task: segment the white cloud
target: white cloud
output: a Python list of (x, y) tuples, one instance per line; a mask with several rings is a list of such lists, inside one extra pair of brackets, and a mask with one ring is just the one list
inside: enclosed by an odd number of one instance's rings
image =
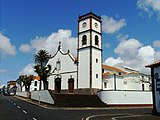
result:
[(122, 27), (126, 26), (126, 22), (124, 18), (123, 18), (118, 21), (115, 20), (111, 17), (110, 17), (103, 15), (102, 18), (102, 22), (103, 20), (102, 24), (102, 28), (104, 32), (108, 34), (112, 34), (116, 32), (122, 28)]
[(20, 51), (25, 53), (26, 52), (30, 52), (31, 50), (31, 46), (28, 44), (22, 44), (19, 49)]
[(160, 48), (160, 40), (157, 40), (153, 42), (153, 46), (157, 48)]
[(131, 39), (125, 40), (120, 41), (119, 45), (115, 48), (114, 52), (120, 57), (116, 58), (110, 57), (109, 58), (105, 60), (105, 64), (107, 64), (113, 66), (117, 64), (118, 64), (130, 67), (134, 69), (136, 69), (140, 71), (145, 73), (149, 73), (150, 70), (145, 68), (145, 66), (154, 62), (155, 61), (160, 59), (160, 51), (155, 51), (155, 49), (149, 45), (147, 46), (145, 46), (136, 39), (132, 38)]
[(1, 33), (0, 34), (0, 52), (3, 56), (10, 55), (11, 56), (16, 54), (16, 50), (14, 45), (12, 45), (9, 38), (5, 36)]
[(31, 63), (29, 64), (22, 69), (19, 73), (19, 75), (29, 75), (27, 76), (32, 75), (36, 75), (34, 76), (38, 75), (34, 72), (34, 65), (35, 64)]
[(114, 50), (115, 52), (116, 53), (120, 55), (120, 56), (129, 60), (130, 60), (134, 59), (137, 54), (139, 47), (143, 46), (142, 45), (139, 41), (133, 38), (132, 39), (126, 40), (121, 41), (117, 48)]
[(73, 55), (76, 55), (77, 43), (77, 38), (73, 37), (72, 38), (72, 34), (71, 30), (67, 30), (61, 29), (59, 30), (57, 31), (59, 32), (55, 32), (46, 37), (39, 37), (37, 36), (34, 40), (33, 38), (30, 42), (30, 44), (28, 47), (29, 49), (29, 47), (35, 50), (35, 52), (40, 51), (38, 50), (44, 49), (48, 51), (49, 53), (53, 55), (57, 50), (57, 48), (60, 41), (62, 44), (62, 49), (65, 53), (69, 49)]
[(123, 63), (123, 62), (120, 57), (116, 58), (116, 59), (112, 57), (108, 57), (110, 58), (106, 59), (104, 63), (108, 65), (113, 66), (117, 64)]
[(138, 0), (137, 3), (138, 8), (140, 8), (141, 9), (149, 15), (150, 18), (154, 13), (157, 14), (157, 20), (160, 21), (160, 0)]

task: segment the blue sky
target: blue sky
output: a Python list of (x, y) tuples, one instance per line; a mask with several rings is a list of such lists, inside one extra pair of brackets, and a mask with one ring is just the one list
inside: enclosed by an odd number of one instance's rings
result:
[(78, 16), (87, 13), (91, 11), (98, 15), (102, 17), (103, 29), (103, 64), (113, 65), (118, 64), (131, 67), (135, 69), (139, 70), (143, 72), (149, 73), (144, 66), (150, 63), (160, 59), (160, 0), (114, 0), (44, 0), (0, 0), (0, 85), (5, 84), (10, 80), (16, 80), (18, 76), (25, 73), (30, 75), (33, 71), (33, 56), (38, 50), (43, 49), (47, 49), (52, 55), (56, 51), (58, 42), (61, 41), (64, 52), (70, 49), (73, 55), (77, 56), (76, 55), (77, 36)]

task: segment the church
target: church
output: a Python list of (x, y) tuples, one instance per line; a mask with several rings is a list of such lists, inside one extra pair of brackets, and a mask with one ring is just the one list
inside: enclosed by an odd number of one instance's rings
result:
[[(59, 43), (58, 49), (57, 51), (48, 62), (47, 65), (50, 64), (52, 67), (52, 71), (51, 75), (48, 79), (49, 86), (47, 87), (52, 90), (58, 89), (55, 87), (59, 87), (57, 88), (63, 90), (68, 90), (69, 87), (75, 90), (85, 89), (91, 94), (100, 89), (102, 89), (102, 24), (101, 17), (100, 17), (95, 14), (91, 12), (89, 13), (78, 17), (78, 42), (77, 55), (76, 57), (71, 54), (69, 49), (67, 53), (64, 53), (61, 48), (61, 43)], [(58, 84), (58, 81), (56, 81), (56, 77), (58, 77), (61, 79)], [(72, 79), (72, 82), (68, 81)]]

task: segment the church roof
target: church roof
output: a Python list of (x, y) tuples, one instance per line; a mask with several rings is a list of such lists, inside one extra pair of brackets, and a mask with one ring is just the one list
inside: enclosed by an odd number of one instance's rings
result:
[(160, 66), (160, 60), (159, 60), (157, 61), (156, 61), (153, 63), (149, 65), (148, 65), (144, 67), (151, 67)]
[(114, 71), (123, 73), (127, 73), (126, 72), (117, 68), (110, 66), (102, 64), (102, 68), (104, 69), (108, 69)]
[(89, 12), (89, 13), (79, 16), (79, 21), (83, 20), (84, 19), (92, 17), (93, 18), (101, 22), (101, 18), (102, 17), (98, 16), (92, 12)]
[(40, 76), (34, 76), (34, 80), (40, 80)]

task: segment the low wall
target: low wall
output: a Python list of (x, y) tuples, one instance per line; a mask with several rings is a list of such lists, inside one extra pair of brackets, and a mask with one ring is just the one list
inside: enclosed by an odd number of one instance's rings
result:
[(101, 90), (103, 91), (98, 91), (98, 95), (101, 100), (108, 105), (151, 105), (153, 104), (152, 99), (152, 92), (150, 91), (107, 91), (107, 90), (105, 91)]
[(50, 94), (48, 90), (42, 90), (40, 91), (32, 91), (31, 94), (31, 99), (35, 100), (46, 103), (53, 104), (54, 104), (54, 101)]
[(16, 95), (19, 96), (29, 98), (29, 93), (27, 92), (16, 92)]

